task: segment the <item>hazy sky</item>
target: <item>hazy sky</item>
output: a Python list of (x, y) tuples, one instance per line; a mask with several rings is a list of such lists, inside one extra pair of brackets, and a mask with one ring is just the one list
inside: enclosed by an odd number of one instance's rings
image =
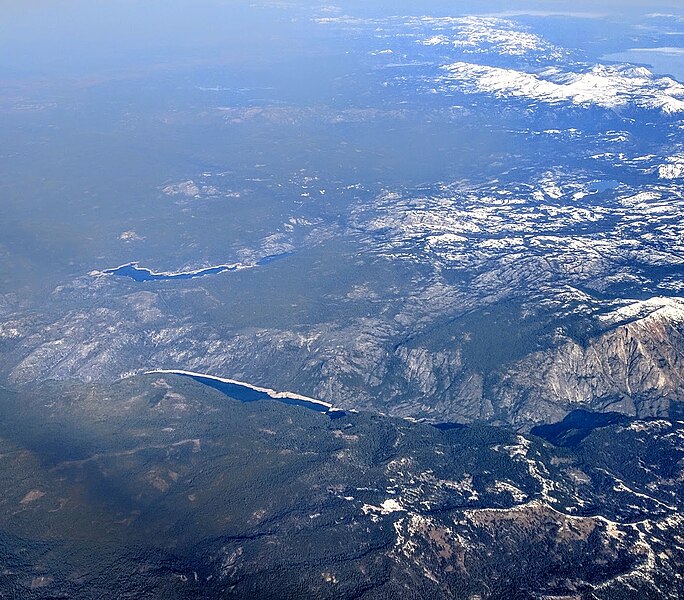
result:
[[(167, 61), (220, 59), (246, 52), (258, 53), (264, 49), (259, 40), (268, 37), (270, 44), (277, 39), (295, 40), (305, 28), (301, 23), (303, 15), (314, 15), (325, 6), (338, 6), (341, 12), (354, 15), (420, 14), (449, 15), (523, 11), (602, 14), (610, 13), (612, 18), (634, 18), (635, 13), (670, 12), (684, 13), (681, 0), (508, 0), (343, 0), (326, 2), (309, 0), (71, 0), (54, 1), (38, 0), (19, 2), (0, 0), (0, 82), (25, 77), (39, 77), (77, 74), (149, 64), (161, 64)], [(300, 15), (299, 34), (292, 29), (292, 14)]]

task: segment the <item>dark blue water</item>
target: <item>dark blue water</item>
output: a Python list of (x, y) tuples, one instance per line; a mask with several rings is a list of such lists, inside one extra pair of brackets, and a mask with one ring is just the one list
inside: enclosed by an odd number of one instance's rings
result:
[(300, 406), (318, 412), (330, 414), (332, 418), (338, 418), (344, 415), (344, 412), (335, 410), (331, 412), (326, 406), (314, 402), (293, 398), (273, 398), (266, 393), (241, 384), (231, 383), (217, 380), (210, 377), (204, 377), (200, 375), (194, 375), (178, 373), (178, 375), (188, 377), (202, 384), (217, 390), (233, 399), (243, 402), (251, 402), (263, 400), (274, 400), (292, 406)]
[(104, 273), (128, 277), (138, 282), (169, 280), (183, 280), (217, 274), (227, 271), (233, 271), (237, 269), (237, 266), (221, 265), (223, 266), (212, 267), (193, 272), (168, 274), (153, 273), (149, 269), (138, 267), (136, 263), (132, 263), (112, 269), (105, 270)]
[[(137, 282), (172, 280), (184, 280), (219, 274), (228, 271), (235, 271), (239, 267), (232, 265), (224, 265), (202, 269), (197, 271), (168, 274), (160, 273), (154, 273), (149, 269), (137, 266), (137, 263), (130, 263), (116, 268), (104, 270), (104, 273), (127, 277), (132, 279)], [(263, 266), (271, 263), (275, 261), (289, 256), (292, 252), (286, 252), (266, 256), (258, 260), (256, 266)]]
[(266, 256), (257, 261), (257, 265), (260, 266), (266, 265), (275, 261), (286, 257), (292, 254), (291, 252), (284, 252), (282, 253), (274, 254)]
[(631, 418), (623, 414), (614, 412), (600, 413), (579, 409), (571, 412), (560, 422), (535, 426), (531, 430), (532, 434), (543, 438), (555, 445), (569, 447), (576, 446), (594, 430), (600, 428), (618, 424), (624, 424)]
[(455, 429), (462, 429), (468, 427), (464, 424), (453, 422), (444, 422), (442, 423), (432, 423), (432, 426), (436, 428), (441, 431), (449, 431)]

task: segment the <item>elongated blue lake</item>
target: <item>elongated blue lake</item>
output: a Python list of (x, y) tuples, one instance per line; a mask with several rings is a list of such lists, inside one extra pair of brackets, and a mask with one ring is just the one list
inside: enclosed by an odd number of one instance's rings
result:
[(243, 402), (252, 402), (266, 400), (270, 400), (293, 406), (297, 406), (327, 414), (332, 418), (338, 418), (345, 415), (344, 411), (335, 409), (324, 403), (309, 401), (294, 394), (282, 394), (274, 397), (275, 392), (271, 391), (271, 395), (266, 391), (238, 382), (222, 380), (215, 377), (180, 371), (156, 371), (186, 377), (217, 390), (233, 399)]
[[(133, 262), (115, 268), (103, 270), (104, 273), (131, 278), (137, 282), (176, 280), (184, 280), (219, 274), (229, 271), (235, 271), (239, 269), (250, 268), (250, 266), (237, 264), (227, 265), (221, 265), (193, 271), (173, 273), (157, 273), (147, 268), (139, 267), (137, 262)], [(254, 266), (263, 266), (290, 255), (290, 251), (266, 256), (258, 260)]]
[(204, 269), (192, 272), (168, 273), (156, 273), (146, 268), (138, 267), (137, 263), (132, 263), (112, 269), (105, 270), (104, 273), (128, 277), (138, 282), (169, 280), (184, 280), (222, 273), (226, 271), (232, 271), (237, 270), (238, 265), (223, 265)]

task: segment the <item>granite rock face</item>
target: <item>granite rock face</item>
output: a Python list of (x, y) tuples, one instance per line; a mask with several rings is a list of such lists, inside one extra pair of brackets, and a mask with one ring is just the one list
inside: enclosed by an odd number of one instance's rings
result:
[[(570, 339), (551, 350), (532, 354), (503, 372), (494, 386), (494, 395), (500, 400), (496, 403), (504, 411), (509, 411), (511, 421), (523, 422), (536, 419), (552, 420), (574, 406), (602, 410), (617, 410), (626, 414), (653, 417), (668, 415), (671, 402), (681, 402), (684, 397), (684, 302), (654, 298), (646, 308), (647, 314), (638, 316), (618, 312), (603, 319), (610, 328), (582, 344)], [(535, 407), (531, 395), (543, 400), (546, 408)]]
[[(379, 319), (355, 320), (345, 326), (327, 323), (297, 329), (251, 328), (233, 332), (217, 324), (190, 322), (169, 312), (157, 292), (139, 292), (103, 304), (91, 297), (96, 307), (88, 312), (74, 311), (43, 327), (25, 318), (6, 319), (2, 332), (9, 383), (20, 387), (44, 379), (112, 380), (151, 368), (183, 369), (231, 377), (256, 384), (304, 393), (346, 408), (359, 408), (407, 417), (462, 422), (481, 420), (527, 426), (560, 419), (573, 409), (614, 410), (641, 417), (668, 416), (670, 405), (684, 400), (684, 302), (672, 297), (620, 304), (580, 318), (581, 328), (571, 319), (569, 327), (556, 327), (557, 317), (523, 317), (515, 306), (504, 320), (506, 306), (493, 305), (491, 315), (483, 314), (470, 323), (467, 316), (441, 325), (427, 325), (407, 339), (402, 326)], [(482, 320), (491, 319), (482, 335)]]

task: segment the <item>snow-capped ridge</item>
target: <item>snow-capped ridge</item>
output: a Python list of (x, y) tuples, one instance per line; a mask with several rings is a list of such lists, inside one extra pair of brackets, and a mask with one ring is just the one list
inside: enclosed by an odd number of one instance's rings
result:
[(678, 297), (674, 297), (657, 296), (641, 301), (635, 301), (620, 307), (613, 311), (604, 314), (599, 317), (602, 322), (611, 324), (642, 319), (652, 316), (657, 316), (673, 322), (684, 322), (684, 298)]
[(666, 114), (684, 113), (684, 86), (669, 77), (657, 77), (646, 68), (626, 65), (596, 65), (584, 72), (564, 72), (557, 68), (550, 68), (538, 73), (531, 73), (508, 68), (495, 67), (465, 62), (456, 62), (442, 67), (448, 73), (439, 80), (448, 87), (454, 85), (467, 93), (488, 93), (500, 97), (520, 97), (552, 104), (569, 103), (584, 106), (596, 105), (603, 108), (614, 109), (630, 106), (658, 110)]

